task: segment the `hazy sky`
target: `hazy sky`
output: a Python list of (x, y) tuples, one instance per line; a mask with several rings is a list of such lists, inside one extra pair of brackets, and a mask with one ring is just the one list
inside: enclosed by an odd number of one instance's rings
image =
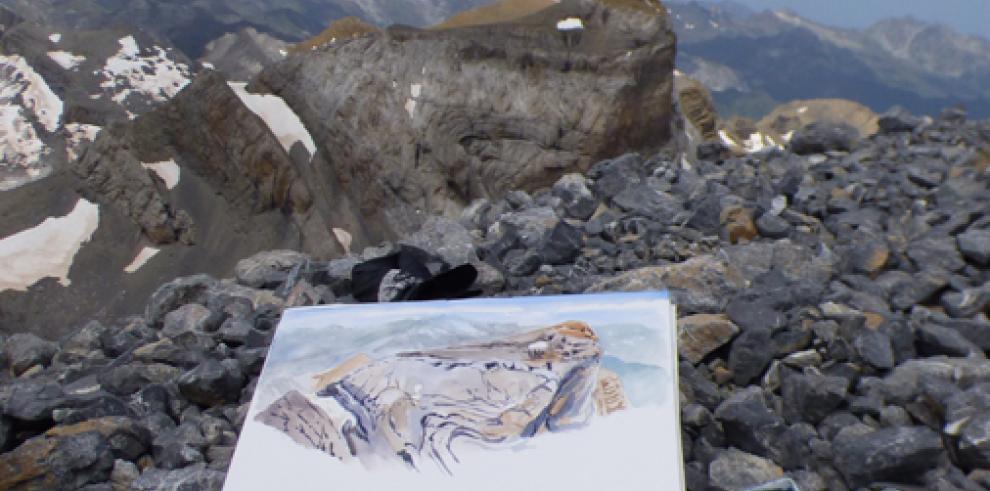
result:
[(944, 23), (962, 32), (977, 34), (990, 39), (990, 0), (735, 0), (756, 10), (771, 9), (790, 9), (805, 17), (818, 22), (840, 27), (863, 27), (883, 18), (895, 17), (909, 15), (921, 20)]

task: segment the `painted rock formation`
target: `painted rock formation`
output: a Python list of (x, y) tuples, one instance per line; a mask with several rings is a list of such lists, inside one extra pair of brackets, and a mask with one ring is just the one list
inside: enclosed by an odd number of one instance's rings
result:
[(498, 448), (541, 433), (581, 427), (597, 416), (624, 409), (628, 405), (618, 376), (600, 366), (602, 355), (597, 336), (586, 323), (572, 321), (489, 342), (420, 352), (406, 352), (375, 361), (360, 355), (317, 377), (317, 396), (345, 417), (334, 417), (296, 391), (284, 395), (255, 418), (287, 434), (303, 446), (318, 449), (343, 460), (356, 456), (365, 466), (394, 461), (419, 469), (432, 462), (448, 473), (458, 460), (457, 454), (470, 446)]

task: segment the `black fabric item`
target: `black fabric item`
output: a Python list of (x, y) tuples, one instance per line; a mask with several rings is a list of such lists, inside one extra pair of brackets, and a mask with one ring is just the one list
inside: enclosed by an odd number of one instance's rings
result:
[(360, 302), (377, 302), (378, 298), (379, 286), (385, 275), (392, 269), (398, 269), (398, 258), (399, 254), (395, 253), (383, 257), (377, 258), (355, 265), (352, 269), (352, 293), (354, 298)]
[[(401, 244), (397, 252), (355, 265), (352, 269), (352, 293), (354, 298), (360, 302), (377, 302), (379, 290), (382, 281), (389, 271), (397, 269), (408, 275), (418, 279), (420, 283), (400, 293), (394, 300), (421, 300), (466, 298), (480, 293), (469, 291), (478, 275), (476, 268), (470, 265), (462, 265), (452, 269), (442, 259), (416, 247)], [(431, 268), (439, 273), (435, 275), (431, 273)]]
[(478, 272), (476, 268), (468, 263), (454, 268), (437, 275), (410, 289), (407, 300), (427, 300), (467, 298), (479, 295), (481, 291), (474, 291), (470, 289), (477, 278)]

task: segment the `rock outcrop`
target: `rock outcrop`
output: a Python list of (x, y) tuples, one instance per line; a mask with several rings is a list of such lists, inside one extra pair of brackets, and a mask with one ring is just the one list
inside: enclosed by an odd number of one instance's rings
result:
[(267, 66), (281, 60), (287, 56), (290, 44), (267, 34), (259, 32), (255, 28), (248, 27), (236, 32), (228, 33), (206, 44), (203, 54), (199, 61), (203, 68), (214, 69), (222, 73), (228, 80), (239, 81), (250, 81)]
[[(372, 228), (372, 238), (389, 237), (402, 228), (409, 210), (454, 215), (474, 199), (498, 197), (515, 188), (532, 189), (550, 185), (563, 173), (586, 170), (594, 161), (628, 151), (657, 149), (669, 139), (674, 42), (666, 12), (659, 4), (602, 0), (576, 0), (557, 3), (526, 17), (507, 22), (448, 29), (421, 30), (397, 27), (353, 39), (339, 40), (291, 58), (264, 71), (252, 87), (279, 95), (299, 114), (329, 160), (331, 174)], [(558, 30), (557, 23), (568, 18), (580, 19), (582, 29)]]

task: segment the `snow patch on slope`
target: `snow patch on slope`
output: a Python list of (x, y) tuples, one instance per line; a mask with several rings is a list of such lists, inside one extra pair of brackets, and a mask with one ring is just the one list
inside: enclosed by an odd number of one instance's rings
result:
[(159, 176), (164, 182), (169, 191), (178, 185), (180, 178), (180, 168), (174, 160), (170, 159), (171, 160), (153, 163), (141, 163), (143, 168), (150, 170)]
[(268, 94), (253, 94), (246, 91), (246, 83), (240, 82), (228, 82), (229, 85), (245, 105), (265, 122), (279, 141), (287, 153), (296, 142), (301, 142), (307, 150), (311, 157), (315, 155), (316, 149), (315, 141), (298, 116), (286, 103), (281, 97)]
[(63, 103), (50, 89), (44, 79), (19, 55), (6, 56), (0, 55), (0, 191), (5, 191), (47, 176), (51, 171), (50, 165), (43, 160), (51, 151), (38, 134), (32, 120), (36, 121), (48, 131), (57, 131), (63, 110)]
[(65, 70), (71, 70), (78, 67), (86, 58), (80, 55), (76, 55), (70, 52), (64, 51), (48, 51), (48, 56)]
[(61, 40), (62, 35), (59, 33), (52, 33), (49, 37), (49, 39), (52, 43), (56, 44), (60, 42)]
[(160, 249), (152, 247), (144, 247), (137, 255), (130, 264), (123, 269), (127, 273), (134, 273), (147, 263), (152, 258), (160, 252)]
[(83, 244), (89, 241), (97, 228), (99, 220), (99, 206), (83, 199), (79, 199), (70, 213), (62, 217), (50, 217), (37, 226), (0, 239), (0, 264), (5, 264), (0, 270), (0, 291), (9, 290), (26, 291), (28, 287), (47, 277), (54, 277), (64, 286), (70, 286), (68, 275), (75, 256)]
[(783, 149), (782, 145), (771, 136), (757, 131), (749, 135), (747, 139), (741, 142), (731, 135), (725, 130), (719, 130), (718, 133), (720, 139), (725, 146), (733, 150), (740, 151), (751, 154), (774, 149)]
[(5, 103), (9, 101), (13, 101), (19, 96), (24, 109), (31, 111), (48, 132), (53, 132), (57, 130), (63, 109), (63, 103), (51, 90), (44, 79), (31, 67), (23, 57), (16, 55), (0, 56), (0, 103)]
[(141, 94), (156, 102), (163, 102), (173, 97), (190, 82), (190, 72), (187, 64), (177, 63), (169, 58), (165, 49), (155, 45), (149, 50), (152, 54), (142, 55), (140, 47), (132, 35), (119, 39), (120, 50), (106, 61), (105, 66), (98, 74), (102, 74), (105, 79), (100, 86), (110, 91), (115, 102), (122, 103), (133, 94)]

